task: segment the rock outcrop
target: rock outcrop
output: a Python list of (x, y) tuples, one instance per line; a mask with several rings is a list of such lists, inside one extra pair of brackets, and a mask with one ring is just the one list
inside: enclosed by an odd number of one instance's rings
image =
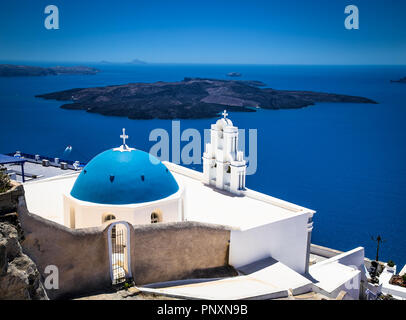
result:
[(41, 282), (41, 276), (35, 264), (23, 251), (20, 242), (24, 240), (23, 229), (22, 231), (16, 210), (19, 195), (23, 196), (23, 190), (21, 185), (14, 185), (12, 189), (4, 193), (0, 194), (0, 300), (43, 300), (48, 299), (46, 292)]

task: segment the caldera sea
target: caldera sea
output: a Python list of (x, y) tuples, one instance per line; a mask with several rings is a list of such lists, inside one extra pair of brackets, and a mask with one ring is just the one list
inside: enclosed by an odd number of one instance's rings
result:
[[(147, 151), (157, 142), (148, 140), (150, 132), (157, 128), (164, 128), (171, 134), (172, 120), (132, 120), (58, 108), (62, 102), (44, 100), (33, 97), (38, 94), (74, 88), (123, 84), (134, 82), (178, 81), (186, 77), (201, 77), (250, 80), (259, 80), (276, 89), (290, 89), (319, 91), (361, 96), (375, 100), (378, 104), (321, 103), (307, 108), (286, 110), (259, 110), (254, 113), (230, 113), (229, 117), (240, 128), (246, 129), (246, 153), (249, 154), (248, 129), (257, 129), (257, 172), (247, 177), (247, 187), (316, 210), (312, 243), (342, 250), (349, 250), (358, 246), (365, 246), (367, 258), (376, 258), (376, 243), (371, 238), (380, 234), (385, 241), (381, 246), (379, 259), (383, 261), (392, 260), (401, 268), (406, 261), (406, 84), (389, 82), (406, 76), (406, 66), (285, 66), (179, 65), (101, 65), (85, 63), (102, 71), (96, 75), (63, 75), (57, 76), (0, 78), (0, 153), (19, 151), (86, 162), (102, 151), (120, 145), (121, 129), (125, 127), (129, 136), (128, 145)], [(181, 131), (193, 127), (203, 133), (216, 119), (180, 120)], [(225, 75), (230, 72), (241, 72), (242, 78), (230, 78)], [(72, 153), (63, 152), (68, 145), (72, 146)], [(187, 166), (201, 170), (200, 163)], [(42, 63), (43, 67), (56, 64)]]

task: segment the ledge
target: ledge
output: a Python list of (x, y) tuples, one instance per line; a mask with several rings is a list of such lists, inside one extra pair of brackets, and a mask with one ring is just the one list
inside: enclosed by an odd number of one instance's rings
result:
[(15, 212), (18, 204), (18, 199), (19, 197), (24, 195), (24, 191), (23, 187), (20, 183), (13, 181), (11, 181), (12, 187), (8, 191), (1, 193), (0, 194), (0, 215), (2, 214), (6, 214), (11, 212)]

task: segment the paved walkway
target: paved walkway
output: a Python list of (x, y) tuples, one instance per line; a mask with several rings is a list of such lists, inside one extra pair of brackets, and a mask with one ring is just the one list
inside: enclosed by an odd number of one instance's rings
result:
[(73, 300), (176, 300), (175, 298), (154, 294), (147, 293), (143, 293), (135, 287), (132, 287), (127, 290), (121, 290), (116, 292), (99, 294), (82, 297)]
[(307, 279), (280, 262), (270, 258), (237, 269), (242, 275), (236, 277), (221, 279), (202, 279), (181, 281), (153, 284), (138, 288), (143, 292), (154, 293), (174, 297), (188, 299), (223, 300), (246, 299), (272, 299), (288, 297), (290, 289), (292, 295), (297, 295), (310, 292), (312, 288), (312, 283)]

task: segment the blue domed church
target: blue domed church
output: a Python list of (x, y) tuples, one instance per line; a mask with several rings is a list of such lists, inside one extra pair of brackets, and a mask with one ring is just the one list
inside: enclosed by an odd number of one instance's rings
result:
[(164, 164), (151, 154), (127, 146), (125, 142), (127, 137), (123, 128), (123, 144), (119, 147), (102, 152), (91, 160), (81, 172), (77, 178), (70, 193), (64, 197), (65, 224), (73, 228), (83, 228), (97, 226), (113, 219), (126, 221), (132, 224), (145, 224), (153, 222), (175, 222), (183, 220), (182, 204), (183, 200), (183, 188)]
[[(311, 263), (311, 238), (315, 211), (250, 189), (246, 187), (247, 164), (239, 140), (239, 131), (224, 111), (223, 116), (210, 126), (210, 140), (206, 143), (202, 157), (203, 173), (168, 161), (162, 162), (149, 153), (130, 147), (126, 144), (127, 137), (123, 128), (121, 145), (98, 154), (83, 169), (49, 178), (25, 183), (24, 190), (27, 207), (23, 210), (24, 198), (19, 213), (26, 237), (23, 243), (24, 251), (31, 255), (41, 270), (52, 264), (59, 268), (59, 289), (48, 293), (59, 296), (80, 290), (98, 290), (133, 279), (137, 285), (158, 284), (157, 290), (150, 286), (141, 289), (178, 296), (211, 299), (245, 299), (259, 297), (288, 297), (289, 292), (300, 294), (314, 290), (333, 297), (344, 289), (355, 299), (360, 294), (360, 276), (364, 259), (363, 248), (358, 248), (317, 263)], [(325, 274), (341, 275), (336, 282), (325, 285)], [(180, 285), (178, 281), (197, 279), (196, 284)], [(166, 288), (168, 282), (176, 280), (176, 285)], [(325, 250), (316, 246), (315, 253)], [(250, 275), (236, 277), (237, 273)], [(204, 284), (202, 278), (210, 278)], [(213, 279), (225, 276), (219, 281)], [(265, 267), (258, 271), (257, 266)], [(257, 161), (252, 157), (250, 163)]]

